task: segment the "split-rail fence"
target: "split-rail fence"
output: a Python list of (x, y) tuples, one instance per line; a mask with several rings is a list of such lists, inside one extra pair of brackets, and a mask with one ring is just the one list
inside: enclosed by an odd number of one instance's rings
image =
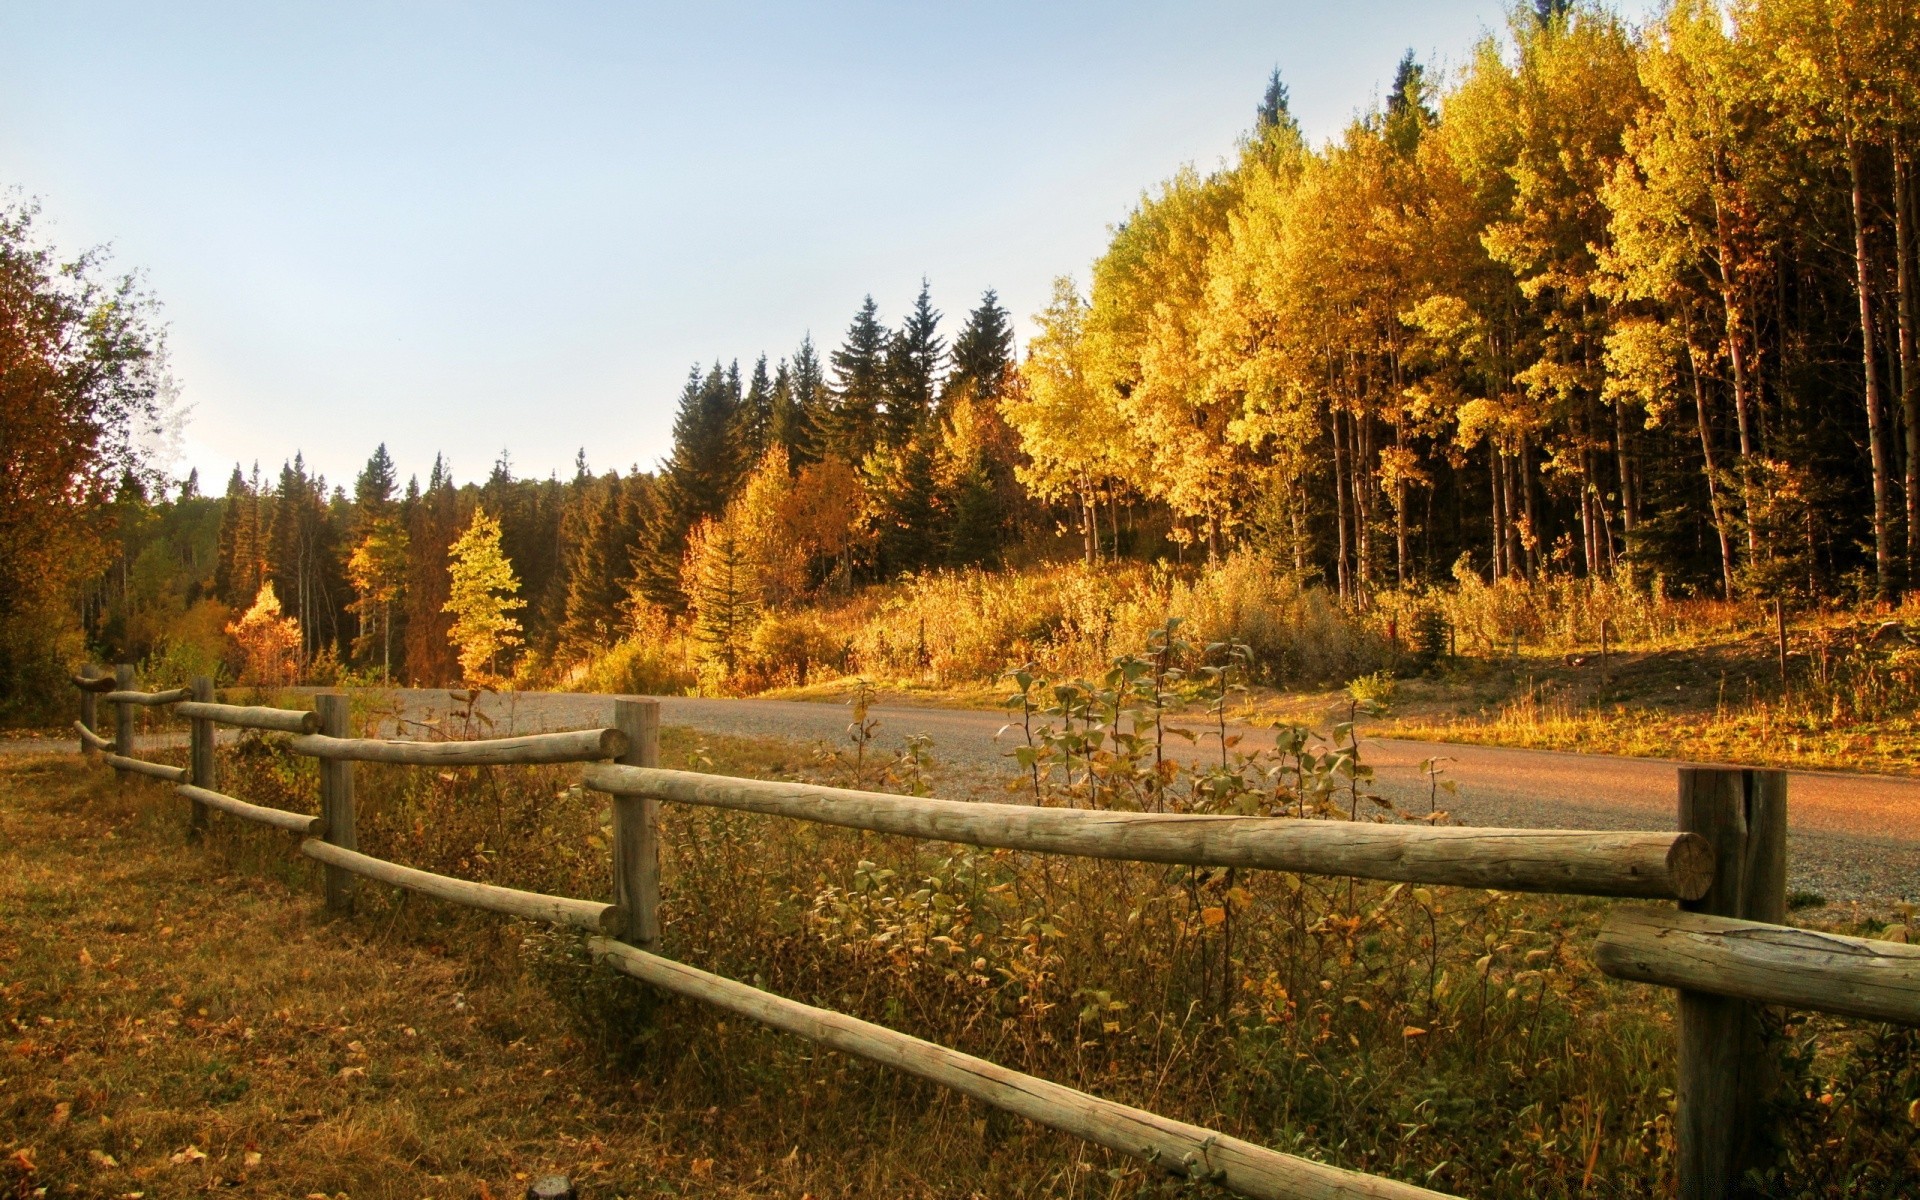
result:
[[(300, 835), (299, 852), (323, 864), (326, 905), (350, 912), (356, 875), (467, 906), (581, 930), (599, 961), (653, 985), (951, 1088), (990, 1105), (1144, 1160), (1176, 1176), (1205, 1179), (1242, 1195), (1277, 1200), (1411, 1200), (1443, 1195), (1416, 1185), (1323, 1164), (1085, 1093), (844, 1014), (798, 1002), (659, 956), (658, 803), (671, 802), (753, 812), (896, 835), (1030, 852), (1201, 866), (1230, 866), (1463, 887), (1678, 902), (1614, 907), (1603, 922), (1594, 960), (1605, 975), (1678, 989), (1676, 1168), (1681, 1200), (1715, 1200), (1733, 1194), (1762, 1151), (1768, 1063), (1761, 1021), (1764, 1006), (1790, 1006), (1870, 1020), (1920, 1025), (1920, 948), (1785, 926), (1786, 778), (1782, 771), (1690, 766), (1679, 769), (1679, 833), (1441, 827), (1211, 815), (1171, 815), (948, 801), (659, 768), (657, 701), (616, 696), (611, 727), (476, 741), (424, 742), (350, 737), (347, 696), (320, 692), (311, 711), (216, 704), (211, 679), (170, 691), (137, 692), (129, 665), (109, 677), (92, 667), (72, 679), (80, 693), (79, 748), (122, 773), (162, 779), (191, 803), (192, 828), (203, 829), (212, 810)], [(585, 763), (584, 785), (613, 799), (612, 903), (546, 895), (437, 875), (359, 853), (355, 840), (354, 761), (433, 765)], [(317, 815), (263, 807), (218, 791), (214, 752), (216, 725), (292, 734), (291, 749), (322, 762)], [(134, 756), (135, 707), (160, 706), (191, 722), (189, 765), (183, 769)], [(114, 706), (114, 736), (98, 732), (97, 703)]]

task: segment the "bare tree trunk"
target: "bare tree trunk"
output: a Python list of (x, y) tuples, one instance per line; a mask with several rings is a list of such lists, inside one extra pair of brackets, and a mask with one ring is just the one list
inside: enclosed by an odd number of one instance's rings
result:
[(1536, 508), (1530, 460), (1530, 442), (1524, 434), (1520, 440), (1515, 472), (1515, 483), (1521, 493), (1523, 519), (1522, 546), (1527, 578), (1538, 578), (1540, 571), (1538, 552), (1540, 540), (1540, 528)]
[(1350, 531), (1349, 508), (1349, 476), (1340, 411), (1337, 407), (1332, 407), (1330, 413), (1334, 458), (1337, 522), (1336, 578), (1338, 591), (1343, 601), (1351, 599), (1352, 590), (1349, 566)]
[(1619, 496), (1623, 535), (1630, 537), (1633, 532), (1637, 518), (1637, 496), (1633, 478), (1633, 467), (1630, 434), (1624, 401), (1614, 404), (1614, 445), (1619, 483)]
[(1753, 447), (1750, 374), (1747, 361), (1743, 306), (1734, 281), (1733, 250), (1719, 201), (1715, 198), (1715, 212), (1724, 335), (1730, 364), (1739, 453), (1737, 472), (1742, 515), (1745, 519), (1747, 551), (1750, 560), (1759, 560), (1758, 533), (1753, 517), (1750, 490)]
[(1862, 149), (1856, 137), (1850, 130), (1846, 145), (1849, 171), (1856, 266), (1856, 286), (1863, 343), (1864, 402), (1867, 412), (1873, 488), (1873, 520), (1877, 595), (1882, 599), (1892, 599), (1893, 587), (1889, 441), (1885, 427), (1885, 407), (1876, 350), (1866, 204), (1864, 195)]
[(1352, 446), (1349, 463), (1350, 484), (1353, 497), (1355, 532), (1355, 597), (1364, 605), (1371, 590), (1372, 546), (1371, 511), (1372, 493), (1368, 467), (1371, 461), (1370, 446), (1370, 422), (1363, 414), (1355, 413), (1350, 418), (1348, 425)]
[(1697, 427), (1703, 454), (1703, 461), (1713, 526), (1718, 540), (1722, 564), (1724, 597), (1731, 599), (1734, 589), (1733, 552), (1718, 487), (1718, 469), (1713, 448), (1704, 382), (1698, 370), (1697, 353), (1689, 344), (1689, 361), (1696, 406)]
[(1503, 576), (1505, 567), (1503, 485), (1501, 466), (1501, 455), (1490, 440), (1487, 444), (1488, 454), (1490, 497), (1490, 567), (1492, 578), (1496, 581)]
[(1920, 380), (1916, 380), (1916, 354), (1913, 305), (1914, 273), (1911, 219), (1911, 168), (1903, 138), (1896, 132), (1893, 153), (1898, 324), (1900, 405), (1905, 425), (1905, 454), (1906, 580), (1910, 589), (1920, 580)]

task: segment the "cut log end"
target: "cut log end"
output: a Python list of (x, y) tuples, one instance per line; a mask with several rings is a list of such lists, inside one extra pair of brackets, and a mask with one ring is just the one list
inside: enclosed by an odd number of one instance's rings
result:
[(627, 754), (631, 743), (630, 738), (623, 730), (613, 727), (608, 727), (601, 730), (599, 742), (602, 757), (606, 759), (618, 759)]
[(617, 905), (613, 905), (606, 908), (600, 915), (598, 921), (598, 928), (601, 935), (611, 938), (620, 938), (625, 932), (628, 925), (628, 916), (625, 909)]
[(1712, 887), (1715, 876), (1715, 857), (1711, 843), (1699, 834), (1685, 833), (1675, 840), (1667, 856), (1667, 868), (1674, 895), (1678, 900), (1691, 901), (1703, 897)]

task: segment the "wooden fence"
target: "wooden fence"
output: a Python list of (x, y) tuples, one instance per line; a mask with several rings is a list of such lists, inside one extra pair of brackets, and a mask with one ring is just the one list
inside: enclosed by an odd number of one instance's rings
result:
[[(1760, 1163), (1768, 1071), (1761, 1008), (1780, 1005), (1920, 1026), (1920, 948), (1785, 927), (1786, 790), (1783, 772), (1729, 768), (1680, 768), (1679, 833), (1437, 827), (1232, 816), (1149, 814), (948, 801), (659, 769), (657, 701), (614, 697), (612, 727), (488, 740), (434, 743), (349, 737), (347, 696), (320, 692), (311, 711), (216, 704), (210, 679), (168, 692), (134, 691), (131, 666), (107, 678), (92, 668), (73, 678), (81, 699), (80, 748), (119, 772), (163, 779), (191, 803), (196, 834), (212, 810), (300, 834), (299, 852), (323, 865), (327, 907), (350, 912), (356, 876), (498, 913), (580, 929), (599, 961), (656, 986), (943, 1085), (988, 1104), (1144, 1160), (1177, 1176), (1206, 1179), (1245, 1196), (1307, 1200), (1410, 1200), (1442, 1193), (1307, 1160), (1062, 1086), (832, 1010), (802, 1004), (659, 956), (658, 803), (712, 806), (932, 840), (1111, 859), (1265, 869), (1455, 886), (1679, 902), (1616, 907), (1603, 921), (1595, 959), (1604, 974), (1679, 990), (1677, 1172), (1682, 1200), (1713, 1200), (1734, 1194), (1744, 1170)], [(356, 849), (353, 762), (435, 765), (585, 763), (585, 785), (613, 799), (612, 903), (546, 895), (451, 878), (364, 855)], [(214, 751), (216, 725), (292, 734), (291, 748), (322, 763), (317, 815), (267, 808), (218, 792)], [(134, 756), (134, 708), (162, 705), (191, 722), (190, 766), (179, 769)], [(98, 733), (97, 706), (103, 700), (115, 707), (114, 737)]]

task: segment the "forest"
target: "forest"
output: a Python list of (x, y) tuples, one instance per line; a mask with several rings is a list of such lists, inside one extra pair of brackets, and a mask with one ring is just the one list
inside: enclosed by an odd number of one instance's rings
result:
[(133, 433), (161, 416), (171, 384), (153, 304), (85, 257), (65, 272), (17, 204), (0, 225), (0, 367), (9, 415), (0, 480), (0, 657), (10, 716), (28, 713), (35, 688), (84, 655), (241, 679), (745, 689), (863, 665), (850, 642), (808, 617), (911, 580), (1015, 576), (1065, 563), (1191, 577), (1251, 563), (1354, 614), (1465, 586), (1554, 587), (1571, 580), (1666, 595), (1879, 605), (1920, 586), (1920, 347), (1916, 347), (1914, 138), (1920, 133), (1920, 13), (1897, 2), (1676, 0), (1643, 28), (1597, 4), (1535, 0), (1455, 66), (1400, 60), (1378, 101), (1322, 145), (1303, 136), (1276, 70), (1229, 162), (1181, 171), (1143, 192), (1085, 278), (1061, 277), (1022, 354), (1012, 317), (991, 290), (949, 322), (923, 281), (916, 303), (890, 324), (868, 297), (833, 348), (696, 366), (681, 390), (667, 459), (611, 470), (586, 446), (569, 477), (519, 478), (505, 450), (484, 481), (456, 483), (443, 461), (407, 478), (381, 445), (352, 481), (320, 478), (295, 454), (273, 474), (237, 466), (223, 486), (165, 479)]

